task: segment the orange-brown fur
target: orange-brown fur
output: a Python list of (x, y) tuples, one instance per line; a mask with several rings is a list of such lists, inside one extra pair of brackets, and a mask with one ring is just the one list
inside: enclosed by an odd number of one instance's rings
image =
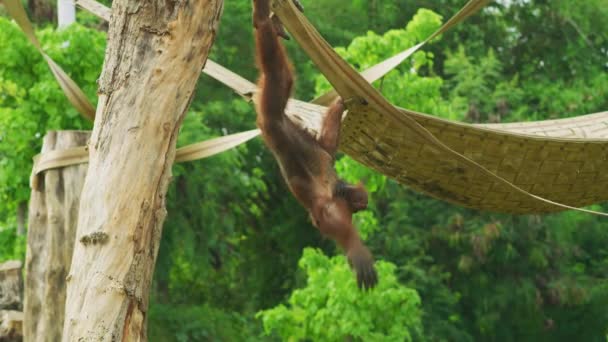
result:
[(257, 125), (261, 129), (263, 139), (278, 161), (283, 176), (289, 188), (296, 198), (309, 212), (313, 222), (322, 234), (335, 240), (345, 251), (349, 261), (357, 273), (357, 279), (359, 287), (370, 288), (376, 285), (377, 279), (373, 257), (361, 240), (356, 229), (352, 223), (352, 213), (367, 208), (367, 193), (361, 184), (354, 186), (339, 179), (334, 168), (334, 156), (337, 151), (342, 114), (345, 109), (341, 100), (334, 103), (329, 109), (323, 121), (319, 139), (315, 138), (288, 119), (284, 111), (293, 86), (293, 73), (286, 53), (278, 37), (282, 30), (276, 18), (270, 19), (269, 0), (254, 0), (253, 22), (255, 29), (257, 63), (261, 73), (259, 83), (260, 95), (257, 107)]

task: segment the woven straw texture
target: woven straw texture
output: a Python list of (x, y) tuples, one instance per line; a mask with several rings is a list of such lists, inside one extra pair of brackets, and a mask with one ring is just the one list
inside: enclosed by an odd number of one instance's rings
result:
[[(416, 120), (445, 144), (451, 148), (526, 191), (559, 203), (579, 207), (608, 200), (608, 143), (608, 112), (569, 119), (528, 123), (481, 125), (460, 124), (424, 115), (413, 116)], [(555, 206), (541, 202), (505, 187), (493, 179), (464, 166), (433, 146), (418, 138), (414, 133), (376, 112), (358, 108), (345, 119), (341, 145), (344, 151), (360, 162), (400, 182), (434, 197), (471, 208), (512, 213), (538, 213), (560, 210)]]

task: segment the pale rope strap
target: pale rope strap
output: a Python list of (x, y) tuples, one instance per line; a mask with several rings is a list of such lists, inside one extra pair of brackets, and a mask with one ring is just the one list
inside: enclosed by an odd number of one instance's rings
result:
[[(256, 129), (212, 139), (182, 147), (177, 149), (176, 154), (175, 162), (183, 162), (206, 158), (233, 148), (259, 135), (259, 130)], [(72, 148), (52, 151), (47, 152), (43, 154), (39, 154), (34, 157), (34, 165), (30, 179), (30, 186), (34, 189), (39, 189), (38, 176), (41, 172), (51, 169), (80, 164), (87, 163), (89, 158), (88, 149), (84, 146)]]
[[(439, 140), (431, 133), (412, 118), (407, 111), (400, 111), (391, 104), (347, 63), (337, 55), (330, 45), (324, 40), (301, 12), (295, 6), (291, 0), (273, 0), (272, 8), (292, 35), (334, 87), (340, 96), (347, 101), (358, 99), (378, 112), (391, 117), (412, 130), (422, 139), (453, 156), (457, 160), (470, 167), (496, 180), (500, 183), (516, 191), (539, 201), (557, 206), (561, 208), (580, 211), (603, 216), (608, 216), (608, 214), (574, 207), (551, 201), (528, 192), (492, 172), (465, 156), (453, 150)], [(480, 4), (484, 1), (472, 1)]]
[(59, 150), (49, 151), (43, 154), (38, 154), (33, 157), (34, 164), (30, 178), (30, 187), (35, 190), (39, 190), (39, 173), (46, 170), (68, 166), (86, 163), (88, 162), (89, 155), (86, 146), (77, 147)]

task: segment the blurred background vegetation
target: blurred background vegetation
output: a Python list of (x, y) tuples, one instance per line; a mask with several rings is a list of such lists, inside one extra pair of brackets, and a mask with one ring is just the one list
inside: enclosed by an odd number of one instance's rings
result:
[[(412, 191), (342, 156), (336, 168), (347, 180), (363, 180), (370, 191), (370, 209), (356, 215), (356, 221), (377, 259), (381, 282), (371, 293), (360, 293), (341, 253), (312, 227), (305, 212), (287, 191), (273, 158), (258, 139), (236, 149), (205, 160), (176, 165), (168, 199), (168, 213), (154, 279), (149, 321), (150, 341), (364, 340), (369, 341), (607, 341), (608, 327), (608, 221), (575, 211), (542, 216), (513, 216), (459, 208)], [(490, 3), (485, 9), (427, 46), (377, 84), (387, 98), (398, 106), (464, 122), (503, 122), (565, 118), (608, 109), (608, 5), (606, 0), (507, 0)], [(0, 8), (0, 261), (25, 257), (24, 233), (31, 157), (39, 151), (46, 130), (91, 128), (66, 101), (44, 61)], [(321, 1), (303, 0), (307, 15), (339, 53), (358, 69), (365, 68), (421, 41), (464, 5), (465, 0)], [(28, 0), (44, 49), (68, 72), (95, 102), (96, 80), (102, 67), (107, 25), (85, 12), (78, 12), (78, 23), (60, 31), (54, 29), (54, 0)], [(180, 145), (255, 127), (255, 110), (227, 88), (203, 75), (179, 139)], [(249, 1), (226, 1), (221, 25), (211, 58), (249, 79), (256, 80)], [(329, 86), (294, 41), (286, 43), (297, 73), (296, 97), (307, 101)], [(594, 209), (608, 211), (608, 205), (597, 205)]]

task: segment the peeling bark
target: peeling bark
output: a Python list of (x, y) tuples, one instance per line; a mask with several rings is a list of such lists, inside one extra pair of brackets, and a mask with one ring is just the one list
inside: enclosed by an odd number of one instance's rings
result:
[(175, 154), (175, 144), (178, 130), (194, 92), (194, 88), (216, 34), (223, 5), (223, 0), (169, 1), (153, 1), (115, 0), (113, 4), (112, 20), (109, 30), (109, 42), (99, 88), (99, 100), (93, 133), (89, 147), (90, 155), (88, 171), (81, 197), (78, 227), (74, 252), (69, 276), (63, 341), (145, 341), (149, 291), (163, 223), (166, 215), (165, 198)]

